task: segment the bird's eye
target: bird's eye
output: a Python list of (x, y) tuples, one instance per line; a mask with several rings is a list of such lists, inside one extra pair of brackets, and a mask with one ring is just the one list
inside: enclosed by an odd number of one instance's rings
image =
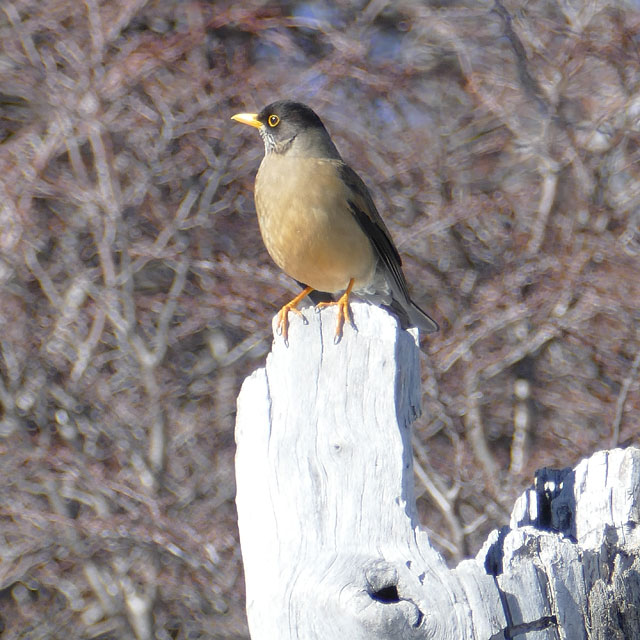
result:
[(280, 119), (277, 115), (273, 114), (268, 117), (268, 123), (270, 127), (275, 127), (279, 124), (280, 120)]

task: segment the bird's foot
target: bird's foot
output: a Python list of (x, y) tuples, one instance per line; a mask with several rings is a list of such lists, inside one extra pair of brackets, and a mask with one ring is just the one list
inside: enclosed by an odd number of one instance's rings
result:
[(302, 300), (306, 296), (313, 290), (311, 287), (306, 287), (301, 293), (288, 303), (283, 306), (279, 311), (276, 318), (276, 333), (282, 336), (285, 344), (288, 348), (288, 332), (289, 324), (288, 315), (291, 311), (301, 318), (304, 324), (308, 324), (307, 320), (297, 306)]
[(302, 312), (290, 303), (288, 303), (281, 308), (277, 315), (276, 324), (276, 331), (278, 335), (282, 335), (285, 344), (288, 348), (288, 330), (289, 326), (288, 313), (292, 312), (301, 318), (304, 324), (308, 324), (307, 320), (304, 316)]
[(354, 280), (351, 279), (348, 287), (344, 294), (336, 301), (328, 302), (321, 302), (316, 305), (316, 311), (319, 311), (324, 308), (331, 306), (338, 306), (338, 312), (337, 323), (334, 338), (334, 344), (338, 344), (342, 338), (344, 325), (346, 320), (350, 324), (352, 328), (356, 329), (352, 316), (349, 304), (349, 295), (353, 286)]

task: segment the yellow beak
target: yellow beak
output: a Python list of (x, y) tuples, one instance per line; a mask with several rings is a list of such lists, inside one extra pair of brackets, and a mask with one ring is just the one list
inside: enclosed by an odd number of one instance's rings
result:
[(231, 119), (244, 124), (260, 129), (263, 125), (257, 118), (258, 114), (246, 113), (239, 113), (232, 116)]

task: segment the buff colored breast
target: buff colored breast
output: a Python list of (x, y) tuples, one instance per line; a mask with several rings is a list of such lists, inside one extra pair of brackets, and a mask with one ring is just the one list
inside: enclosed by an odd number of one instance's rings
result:
[(374, 279), (376, 259), (370, 242), (354, 218), (347, 204), (347, 189), (339, 178), (334, 164), (330, 161), (313, 158), (287, 157), (269, 153), (263, 160), (256, 178), (255, 199), (259, 224), (264, 243), (269, 253), (278, 266), (291, 277), (317, 290), (333, 293), (346, 289), (351, 278), (355, 280), (354, 289), (365, 288)]

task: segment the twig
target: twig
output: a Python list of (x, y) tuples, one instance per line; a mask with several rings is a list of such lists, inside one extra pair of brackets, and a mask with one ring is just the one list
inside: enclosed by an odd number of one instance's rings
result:
[(455, 512), (452, 501), (454, 500), (458, 492), (457, 487), (446, 493), (438, 486), (438, 482), (421, 463), (419, 459), (428, 460), (425, 449), (421, 442), (414, 436), (413, 441), (413, 449), (418, 455), (419, 460), (414, 458), (414, 470), (417, 477), (435, 504), (442, 514), (446, 521), (453, 539), (455, 551), (452, 552), (456, 560), (461, 559), (464, 553), (464, 537), (463, 528), (458, 517)]
[(617, 447), (619, 443), (620, 427), (624, 410), (624, 405), (626, 401), (632, 382), (637, 378), (640, 367), (640, 351), (638, 351), (635, 357), (628, 375), (624, 379), (621, 389), (616, 402), (616, 410), (613, 422), (611, 439), (610, 444), (611, 449)]
[(479, 388), (480, 381), (474, 366), (467, 362), (467, 368), (464, 375), (464, 397), (466, 405), (463, 420), (465, 427), (465, 431), (474, 453), (484, 472), (485, 478), (494, 498), (499, 495), (498, 486), (499, 467), (492, 455), (487, 443), (484, 430), (480, 405), (480, 401), (483, 395)]
[(533, 225), (532, 233), (526, 248), (526, 252), (530, 255), (534, 255), (538, 253), (543, 242), (549, 216), (555, 199), (558, 180), (557, 170), (555, 166), (550, 166), (550, 160), (541, 155), (539, 162), (542, 166), (542, 185), (536, 219)]

